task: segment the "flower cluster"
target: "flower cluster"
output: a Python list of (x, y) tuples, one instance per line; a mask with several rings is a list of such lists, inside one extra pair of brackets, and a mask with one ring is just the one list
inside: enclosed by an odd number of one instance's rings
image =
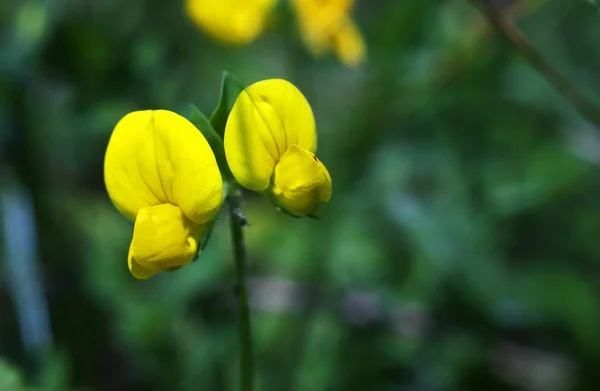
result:
[(321, 55), (333, 50), (345, 65), (354, 66), (358, 65), (364, 61), (366, 48), (361, 34), (349, 15), (354, 5), (354, 0), (291, 0), (299, 18), (302, 39), (314, 55)]
[[(104, 172), (106, 188), (115, 207), (126, 217), (135, 222), (128, 257), (129, 270), (134, 277), (140, 279), (148, 278), (160, 271), (174, 270), (194, 260), (200, 250), (200, 244), (210, 228), (225, 198), (222, 172), (213, 150), (203, 135), (208, 129), (199, 129), (186, 118), (168, 110), (148, 110), (129, 113), (118, 122), (109, 141), (105, 157)], [(231, 186), (240, 185), (250, 190), (263, 193), (285, 211), (300, 216), (313, 215), (320, 203), (328, 202), (331, 196), (331, 178), (326, 168), (316, 156), (317, 136), (314, 118), (310, 106), (300, 91), (289, 82), (279, 79), (271, 79), (255, 83), (241, 90), (230, 110), (225, 126), (223, 145), (228, 172), (233, 175)]]
[[(298, 27), (303, 40), (313, 55), (318, 56), (331, 52), (335, 53), (346, 66), (357, 66), (365, 60), (366, 50), (363, 38), (359, 30), (352, 20), (350, 15), (354, 5), (354, 0), (289, 0), (298, 19)], [(269, 17), (277, 4), (278, 0), (186, 0), (186, 11), (191, 20), (206, 32), (220, 41), (231, 44), (248, 44), (257, 38), (264, 30)]]
[(268, 16), (278, 0), (186, 0), (186, 11), (190, 18), (205, 31), (211, 35), (218, 38), (224, 42), (231, 44), (246, 44), (254, 40), (262, 33)]

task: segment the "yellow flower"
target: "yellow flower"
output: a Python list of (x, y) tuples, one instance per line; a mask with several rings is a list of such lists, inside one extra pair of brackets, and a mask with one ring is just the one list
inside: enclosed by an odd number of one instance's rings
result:
[(267, 193), (278, 205), (297, 215), (309, 215), (315, 212), (319, 203), (329, 201), (332, 189), (330, 176), (326, 168), (315, 155), (317, 144), (317, 136), (313, 114), (310, 106), (300, 91), (289, 82), (279, 79), (269, 79), (253, 84), (242, 91), (234, 104), (226, 124), (224, 138), (224, 145), (227, 161), (233, 175), (240, 185), (248, 189)]
[(206, 32), (216, 38), (230, 44), (245, 44), (249, 43), (258, 37), (264, 28), (267, 16), (278, 0), (186, 0), (186, 11), (191, 20)]
[(320, 55), (333, 50), (346, 66), (357, 66), (366, 59), (366, 49), (362, 35), (350, 17), (350, 13), (354, 4), (354, 0), (292, 0), (298, 18), (302, 36), (306, 44), (315, 55)]
[(147, 278), (162, 270), (170, 270), (188, 263), (195, 257), (206, 226), (214, 219), (222, 203), (223, 192), (221, 175), (211, 148), (200, 131), (186, 119), (173, 112), (164, 110), (134, 111), (121, 119), (116, 126), (109, 141), (104, 161), (104, 177), (107, 190), (112, 202), (123, 215), (135, 222), (128, 258), (129, 270), (135, 278), (142, 279)]

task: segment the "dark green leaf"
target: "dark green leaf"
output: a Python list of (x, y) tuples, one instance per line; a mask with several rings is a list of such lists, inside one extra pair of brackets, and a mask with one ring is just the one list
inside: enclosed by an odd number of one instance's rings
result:
[[(220, 136), (215, 131), (209, 121), (199, 109), (192, 105), (189, 116), (189, 120), (199, 129), (206, 139), (211, 147), (215, 156), (217, 163), (224, 178), (225, 187), (224, 191), (227, 193), (227, 182), (232, 179), (232, 175), (228, 167), (224, 151), (223, 142)], [(198, 247), (198, 251), (193, 261), (197, 260), (208, 243), (214, 227), (214, 219), (206, 228), (201, 242)]]
[(226, 160), (222, 138), (216, 133), (212, 125), (200, 110), (193, 105), (192, 104), (188, 118), (200, 131), (204, 136), (212, 149), (221, 172), (225, 180), (230, 180), (232, 176)]
[(232, 108), (238, 96), (244, 88), (244, 85), (237, 80), (233, 75), (226, 71), (223, 72), (219, 101), (217, 106), (211, 116), (210, 121), (217, 134), (222, 138), (224, 137), (224, 132), (227, 119)]

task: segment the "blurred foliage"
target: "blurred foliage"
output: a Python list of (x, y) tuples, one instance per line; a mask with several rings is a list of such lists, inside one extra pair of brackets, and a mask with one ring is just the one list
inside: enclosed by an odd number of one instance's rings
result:
[[(492, 390), (591, 391), (600, 382), (600, 240), (600, 132), (586, 121), (464, 0), (357, 2), (354, 17), (365, 37), (370, 59), (359, 69), (344, 69), (333, 56), (314, 60), (297, 39), (298, 28), (288, 13), (276, 13), (262, 35), (250, 46), (229, 47), (209, 39), (186, 17), (181, 4), (161, 1), (8, 0), (0, 3), (0, 194), (18, 184), (29, 192), (35, 212), (42, 280), (50, 312), (55, 359), (22, 348), (16, 303), (4, 272), (7, 259), (0, 243), (0, 356), (0, 390), (67, 390), (234, 390), (237, 365), (232, 261), (227, 223), (219, 221), (202, 259), (187, 268), (142, 282), (130, 277), (125, 260), (132, 227), (110, 205), (102, 179), (104, 149), (114, 125), (127, 111), (163, 107), (185, 115), (190, 102), (209, 114), (217, 104), (222, 69), (233, 72), (244, 84), (277, 76), (297, 84), (312, 104), (320, 133), (319, 155), (333, 176), (333, 198), (318, 221), (292, 219), (274, 210), (264, 199), (248, 195), (244, 208), (251, 226), (246, 231), (251, 260), (253, 321), (260, 390), (420, 390)], [(583, 93), (600, 105), (599, 15), (596, 1), (495, 1), (540, 52)], [(45, 380), (44, 372), (59, 380)]]

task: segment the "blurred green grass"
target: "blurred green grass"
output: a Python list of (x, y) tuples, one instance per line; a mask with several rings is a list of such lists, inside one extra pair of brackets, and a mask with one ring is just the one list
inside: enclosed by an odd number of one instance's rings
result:
[[(284, 77), (298, 86), (312, 104), (319, 131), (319, 154), (333, 177), (333, 197), (318, 221), (291, 219), (274, 211), (267, 201), (249, 194), (244, 207), (251, 225), (247, 230), (260, 390), (499, 390), (595, 390), (600, 362), (600, 297), (598, 293), (600, 212), (599, 130), (587, 122), (464, 1), (358, 2), (355, 17), (366, 37), (370, 60), (359, 70), (344, 69), (335, 58), (314, 59), (305, 51), (285, 10), (278, 13), (267, 32), (251, 46), (233, 48), (214, 43), (186, 19), (179, 4), (156, 1), (49, 2), (28, 0), (0, 3), (0, 192), (9, 192), (17, 183), (30, 193), (35, 214), (42, 280), (50, 311), (53, 345), (49, 353), (30, 353), (21, 346), (17, 312), (3, 266), (0, 276), (0, 355), (8, 362), (0, 367), (0, 390), (30, 390), (26, 384), (45, 390), (234, 390), (237, 358), (231, 251), (226, 223), (220, 222), (202, 259), (181, 271), (140, 282), (130, 278), (125, 262), (132, 226), (110, 206), (102, 180), (103, 153), (114, 125), (126, 112), (148, 108), (165, 108), (182, 112), (192, 102), (209, 114), (217, 103), (221, 71), (228, 70), (247, 83), (270, 77)], [(598, 7), (587, 1), (520, 2), (509, 11), (529, 40), (582, 92), (598, 103), (600, 53), (595, 44), (600, 29)]]

